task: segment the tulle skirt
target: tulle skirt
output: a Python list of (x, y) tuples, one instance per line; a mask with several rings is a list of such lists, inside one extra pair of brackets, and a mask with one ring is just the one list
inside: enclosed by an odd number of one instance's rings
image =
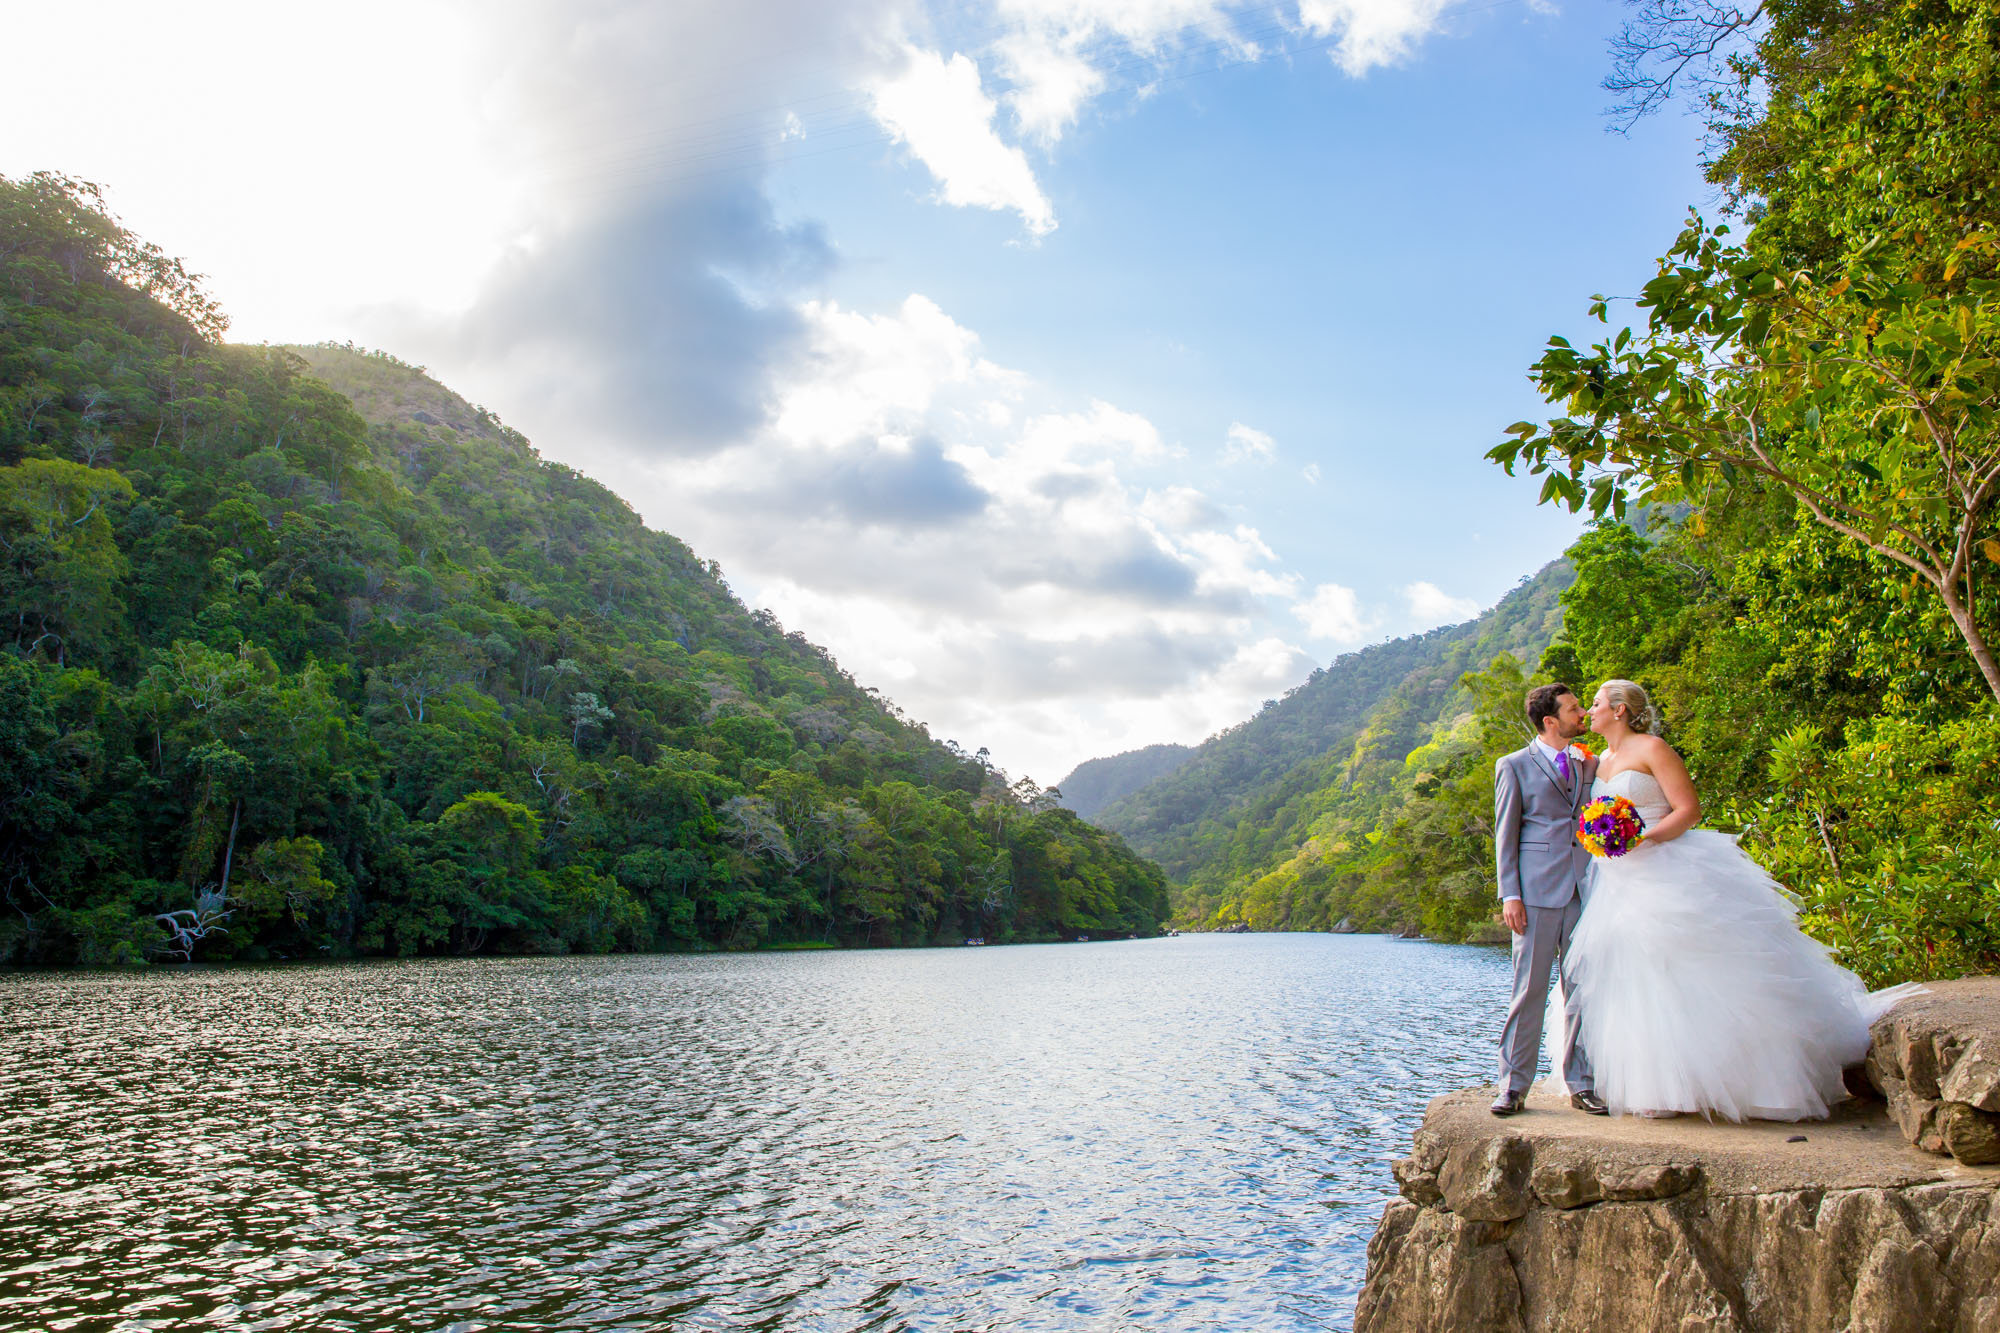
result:
[(1598, 861), (1596, 880), (1570, 945), (1566, 1001), (1580, 1013), (1580, 1038), (1594, 1071), (1596, 1089), (1616, 1114), (1647, 1110), (1788, 1121), (1821, 1117), (1845, 1095), (1842, 1069), (1863, 1060), (1872, 1022), (1909, 988), (1870, 994), (1856, 976), (1833, 962), (1828, 949), (1799, 931), (1796, 909), (1768, 874), (1722, 833), (1696, 828), (1668, 842), (1642, 845), (1626, 856)]

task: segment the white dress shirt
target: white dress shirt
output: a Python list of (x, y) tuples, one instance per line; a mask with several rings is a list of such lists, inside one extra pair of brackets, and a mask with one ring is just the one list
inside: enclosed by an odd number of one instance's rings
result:
[(1559, 752), (1538, 735), (1533, 742), (1543, 753), (1552, 767), (1561, 775), (1563, 767), (1555, 761), (1560, 752), (1568, 756), (1570, 774), (1566, 780), (1573, 786), (1580, 771), (1581, 758), (1571, 746)]

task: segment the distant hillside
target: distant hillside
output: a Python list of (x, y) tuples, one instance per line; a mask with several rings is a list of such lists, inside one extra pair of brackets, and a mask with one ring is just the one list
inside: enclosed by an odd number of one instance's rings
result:
[(995, 773), (848, 676), (824, 650), (736, 599), (719, 571), (595, 480), (540, 457), (524, 438), (407, 363), (349, 347), (255, 348), (221, 343), (222, 318), (182, 268), (108, 218), (91, 186), (44, 174), (0, 184), (0, 816), (0, 963), (748, 947), (769, 943), (902, 944), (1153, 932), (1167, 909), (1165, 879), (1113, 837), (1042, 800), (1017, 798)]
[(1287, 858), (1313, 833), (1317, 816), (1325, 814), (1371, 765), (1401, 761), (1470, 707), (1459, 678), (1505, 653), (1532, 664), (1555, 637), (1562, 621), (1558, 595), (1574, 579), (1570, 567), (1560, 560), (1544, 568), (1475, 620), (1347, 653), (1252, 718), (1206, 741), (1177, 768), (1099, 811), (1093, 821), (1120, 834), (1188, 887), (1184, 903), (1214, 903), (1229, 883), (1257, 876)]
[(1165, 743), (1085, 761), (1072, 770), (1058, 785), (1065, 806), (1088, 820), (1106, 807), (1180, 767), (1195, 752), (1193, 746)]

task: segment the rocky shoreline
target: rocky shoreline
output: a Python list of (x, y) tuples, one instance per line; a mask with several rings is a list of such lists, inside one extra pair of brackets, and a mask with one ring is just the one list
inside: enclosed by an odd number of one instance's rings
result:
[(1388, 1205), (1372, 1241), (1356, 1333), (1447, 1330), (1823, 1330), (1976, 1333), (2000, 1326), (2000, 978), (1936, 984), (1877, 1024), (1864, 1085), (1826, 1121), (1797, 1124), (1591, 1118), (1551, 1096), (1531, 1096), (1528, 1115), (1501, 1122), (1486, 1111), (1491, 1089), (1452, 1093), (1431, 1103), (1411, 1156), (1393, 1166), (1402, 1197)]

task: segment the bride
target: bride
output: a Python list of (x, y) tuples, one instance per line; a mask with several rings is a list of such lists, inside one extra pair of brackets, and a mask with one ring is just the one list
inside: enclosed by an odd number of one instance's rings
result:
[(1646, 824), (1640, 843), (1621, 857), (1597, 860), (1594, 886), (1571, 943), (1565, 979), (1568, 1002), (1580, 1016), (1579, 1038), (1595, 1067), (1597, 1089), (1614, 1114), (1697, 1112), (1711, 1116), (1791, 1121), (1826, 1116), (1830, 1104), (1846, 1097), (1841, 1071), (1866, 1055), (1870, 1023), (1910, 988), (1868, 994), (1858, 978), (1832, 961), (1829, 950), (1798, 930), (1795, 907), (1768, 874), (1721, 832), (1694, 827), (1702, 810), (1686, 767), (1675, 751), (1655, 734), (1656, 715), (1644, 689), (1629, 680), (1609, 680), (1598, 690), (1590, 709), (1591, 727), (1607, 742), (1591, 797), (1623, 796), (1635, 805)]

